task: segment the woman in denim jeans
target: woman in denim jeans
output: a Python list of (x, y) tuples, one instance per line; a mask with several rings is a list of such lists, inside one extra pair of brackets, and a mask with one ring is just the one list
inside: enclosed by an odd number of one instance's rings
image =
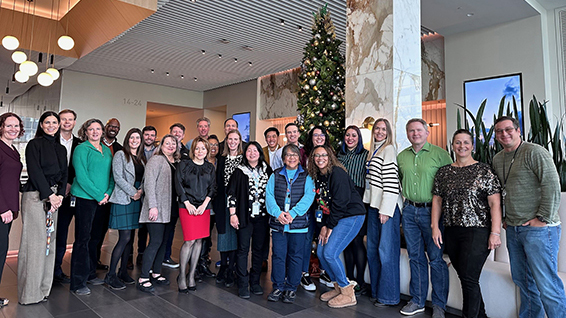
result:
[(366, 167), (366, 184), (363, 202), (369, 204), (368, 213), (367, 244), (368, 265), (370, 274), (371, 296), (375, 306), (380, 307), (399, 304), (400, 300), (400, 272), (399, 268), (400, 252), (400, 230), (402, 201), (397, 162), (397, 152), (394, 146), (394, 141), (391, 126), (387, 119), (381, 118), (374, 123), (372, 134), (372, 141)]
[(334, 284), (335, 289), (321, 295), (320, 299), (333, 308), (341, 308), (355, 305), (357, 302), (354, 290), (354, 284), (350, 283), (346, 276), (345, 270), (339, 256), (360, 231), (365, 219), (365, 208), (361, 198), (346, 170), (338, 161), (331, 148), (323, 145), (314, 148), (309, 158), (309, 174), (315, 181), (318, 207), (315, 213), (315, 221), (321, 223), (322, 227), (319, 236), (319, 242), (317, 253), (322, 266), (327, 272)]

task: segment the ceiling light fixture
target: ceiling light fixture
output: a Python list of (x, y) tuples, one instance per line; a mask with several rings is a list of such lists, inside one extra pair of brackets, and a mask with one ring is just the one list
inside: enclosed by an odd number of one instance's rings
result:
[(201, 50), (201, 52), (204, 56), (206, 53), (206, 51), (205, 50)]
[(249, 63), (248, 61), (248, 65), (251, 66), (254, 64), (250, 61)]
[(156, 70), (152, 69), (149, 71), (153, 74), (156, 72), (154, 71)]
[(220, 54), (218, 54), (218, 58), (222, 58), (222, 55)]
[(67, 23), (65, 35), (61, 36), (58, 40), (58, 44), (60, 48), (67, 51), (72, 49), (74, 47), (75, 43), (73, 39), (69, 36), (68, 35), (69, 16), (68, 15), (70, 11), (70, 0), (68, 0), (68, 6), (66, 15), (67, 17)]
[(281, 26), (285, 25), (285, 23), (284, 19), (280, 19), (280, 25), (283, 25)]
[(230, 43), (230, 41), (226, 39), (222, 38), (224, 39), (220, 39), (219, 41), (224, 44), (226, 44)]
[(184, 79), (184, 75), (180, 75), (180, 78), (183, 79)]
[(194, 77), (194, 81), (196, 82), (198, 80), (197, 77)]
[(303, 31), (302, 26), (298, 26), (298, 31), (302, 32)]
[(236, 58), (234, 58), (234, 62), (238, 62), (238, 59)]
[(243, 47), (242, 45), (242, 49), (249, 51), (254, 51), (254, 48), (248, 45), (244, 45)]
[(475, 14), (473, 13), (467, 13), (466, 15), (467, 17), (471, 17)]
[(21, 71), (17, 71), (14, 76), (15, 76), (16, 81), (18, 81), (20, 83), (24, 83), (28, 81), (29, 80), (29, 76)]
[[(38, 74), (37, 73), (39, 69), (36, 63), (32, 61), (31, 62), (31, 59), (21, 63), (19, 67), (19, 70), (29, 76), (34, 76), (32, 75)], [(36, 3), (34, 1), (34, 8), (33, 12), (31, 29), (30, 38), (30, 44), (29, 51), (28, 55), (31, 57), (32, 46), (33, 42), (33, 33), (34, 29), (35, 13), (35, 7)], [(30, 3), (29, 10), (27, 11), (31, 10), (31, 5)]]
[(38, 75), (37, 80), (39, 84), (45, 87), (52, 85), (54, 81), (53, 77), (48, 73), (47, 72), (43, 72)]
[(46, 72), (51, 75), (54, 81), (58, 79), (60, 76), (60, 72), (56, 69), (52, 67), (47, 69)]
[[(4, 48), (11, 51), (17, 49), (19, 46), (19, 41), (15, 36), (11, 35), (6, 35), (2, 40), (2, 44)], [(15, 0), (13, 2), (13, 4), (12, 15), (10, 24), (13, 32), (14, 17), (15, 7)], [(1, 1), (0, 3), (0, 8), (1, 6)]]
[(168, 72), (166, 72), (166, 76), (170, 76), (170, 73)]
[(27, 60), (27, 55), (22, 51), (14, 51), (11, 57), (14, 63), (20, 64), (25, 61)]

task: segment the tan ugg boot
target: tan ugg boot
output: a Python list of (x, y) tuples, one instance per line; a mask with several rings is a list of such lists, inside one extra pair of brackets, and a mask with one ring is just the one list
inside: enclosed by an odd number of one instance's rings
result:
[(328, 302), (330, 300), (334, 298), (340, 294), (340, 290), (339, 285), (335, 282), (333, 282), (334, 286), (334, 289), (324, 293), (320, 296), (320, 300), (324, 302)]
[(356, 305), (357, 302), (354, 290), (354, 284), (350, 284), (343, 288), (338, 287), (340, 290), (340, 294), (332, 299), (328, 302), (328, 306), (332, 308), (342, 308)]

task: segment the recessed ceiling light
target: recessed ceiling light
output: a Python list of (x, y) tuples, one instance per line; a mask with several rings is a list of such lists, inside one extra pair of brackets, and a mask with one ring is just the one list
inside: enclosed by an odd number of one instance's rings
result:
[(153, 75), (155, 72), (155, 71), (156, 70), (152, 69), (150, 70)]
[(218, 58), (222, 58), (222, 55), (220, 54), (218, 54)]
[(238, 59), (236, 58), (234, 58), (234, 62), (238, 62)]
[(224, 44), (226, 44), (230, 43), (230, 41), (226, 39), (220, 39), (219, 41)]
[(285, 25), (285, 23), (284, 19), (280, 19), (280, 25)]
[(196, 82), (198, 80), (197, 77), (194, 77), (194, 81)]
[(201, 50), (201, 52), (204, 56), (206, 53), (206, 51), (205, 50)]
[(170, 73), (168, 72), (166, 72), (166, 76), (170, 76)]
[(475, 14), (473, 13), (467, 13), (467, 15), (466, 13), (467, 17), (471, 17)]
[(255, 49), (252, 47), (247, 45), (243, 45), (245, 46), (242, 46), (242, 49), (249, 51), (253, 51)]
[(248, 61), (248, 65), (251, 66), (254, 64), (250, 61), (249, 63)]
[(180, 75), (180, 78), (183, 79), (184, 79), (184, 75)]
[(303, 31), (302, 26), (298, 26), (298, 31), (302, 32)]

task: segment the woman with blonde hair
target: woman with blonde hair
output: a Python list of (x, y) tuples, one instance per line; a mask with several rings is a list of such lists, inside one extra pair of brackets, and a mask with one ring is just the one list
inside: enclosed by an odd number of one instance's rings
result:
[(364, 203), (369, 204), (367, 234), (367, 252), (371, 286), (371, 296), (376, 306), (395, 305), (400, 302), (400, 272), (399, 268), (400, 248), (400, 226), (402, 202), (398, 168), (396, 159), (397, 153), (394, 144), (394, 138), (390, 123), (386, 118), (379, 118), (374, 124), (372, 131), (372, 141), (367, 164), (366, 187), (364, 195)]

